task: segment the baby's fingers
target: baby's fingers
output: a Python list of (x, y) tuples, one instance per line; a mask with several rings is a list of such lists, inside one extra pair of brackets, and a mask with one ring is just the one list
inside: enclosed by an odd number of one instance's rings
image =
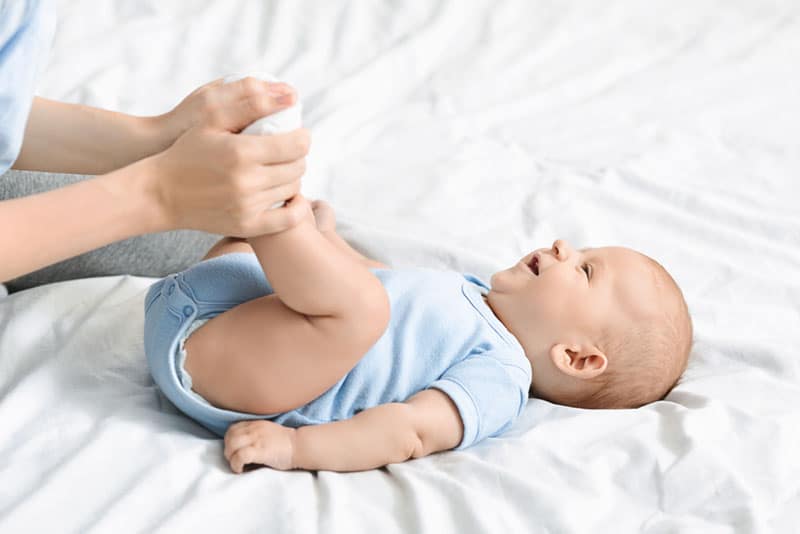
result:
[(245, 465), (251, 463), (255, 463), (258, 455), (258, 449), (253, 446), (246, 446), (235, 451), (232, 455), (229, 461), (231, 468), (234, 473), (241, 474)]
[(224, 437), (224, 456), (226, 460), (230, 461), (232, 454), (237, 450), (253, 442), (249, 429), (248, 429), (250, 421), (240, 421), (229, 426)]
[(235, 452), (243, 448), (252, 444), (253, 440), (250, 435), (243, 433), (232, 434), (228, 433), (225, 438), (224, 457), (230, 462)]

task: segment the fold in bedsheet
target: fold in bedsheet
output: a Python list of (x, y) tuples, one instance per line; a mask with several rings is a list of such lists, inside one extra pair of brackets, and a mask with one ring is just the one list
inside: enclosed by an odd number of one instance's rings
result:
[(510, 432), (464, 451), (449, 452), (369, 472), (348, 474), (255, 470), (238, 477), (229, 473), (219, 440), (177, 412), (158, 392), (147, 374), (142, 345), (142, 299), (151, 279), (121, 276), (71, 281), (20, 292), (0, 300), (0, 531), (117, 532), (184, 531), (545, 533), (620, 532), (785, 533), (800, 525), (800, 359), (800, 217), (798, 211), (800, 160), (800, 74), (791, 61), (800, 55), (800, 7), (793, 1), (608, 2), (480, 1), (306, 3), (231, 1), (61, 2), (55, 49), (40, 85), (41, 95), (141, 114), (163, 113), (201, 83), (237, 70), (268, 70), (294, 83), (302, 95), (313, 140), (303, 192), (328, 199), (338, 212), (342, 232), (356, 247), (389, 264), (452, 268), (486, 276), (560, 236), (580, 246), (618, 244), (638, 248), (662, 262), (682, 286), (693, 314), (696, 340), (689, 371), (667, 400), (630, 411), (583, 411), (532, 400)]

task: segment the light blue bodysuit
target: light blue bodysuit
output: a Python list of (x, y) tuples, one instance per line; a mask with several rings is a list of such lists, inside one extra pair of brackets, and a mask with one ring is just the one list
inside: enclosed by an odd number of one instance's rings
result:
[(460, 414), (464, 428), (463, 439), (457, 448), (465, 448), (487, 437), (497, 435), (510, 427), (526, 405), (531, 378), (531, 368), (521, 345), (493, 313), (482, 297), (489, 288), (477, 277), (452, 271), (421, 269), (373, 269), (387, 291), (391, 307), (390, 322), (383, 335), (349, 373), (320, 396), (302, 407), (281, 414), (248, 414), (215, 408), (191, 390), (191, 382), (182, 365), (185, 354), (181, 347), (190, 327), (240, 303), (272, 292), (255, 254), (237, 253), (206, 260), (181, 273), (167, 277), (152, 286), (146, 298), (145, 348), (153, 377), (166, 396), (185, 413), (219, 435), (223, 435), (231, 423), (245, 419), (265, 418), (292, 427), (323, 423), (350, 418), (358, 412), (381, 404), (404, 401), (425, 388), (438, 388), (452, 399)]

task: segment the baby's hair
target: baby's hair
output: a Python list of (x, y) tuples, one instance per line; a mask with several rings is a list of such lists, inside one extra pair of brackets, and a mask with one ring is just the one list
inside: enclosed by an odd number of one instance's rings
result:
[(656, 261), (645, 255), (641, 255), (647, 260), (661, 304), (661, 314), (623, 327), (621, 333), (619, 328), (609, 328), (604, 337), (604, 349), (608, 358), (607, 370), (593, 381), (598, 385), (592, 393), (569, 404), (584, 408), (635, 408), (664, 398), (678, 382), (687, 366), (693, 338), (693, 326), (687, 305), (682, 292), (672, 276)]

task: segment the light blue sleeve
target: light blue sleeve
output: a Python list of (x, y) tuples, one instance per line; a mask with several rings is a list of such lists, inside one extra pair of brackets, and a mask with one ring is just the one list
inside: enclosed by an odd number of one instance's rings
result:
[(22, 143), (25, 128), (33, 97), (35, 82), (48, 57), (55, 28), (55, 9), (51, 0), (0, 0), (0, 175), (10, 168), (18, 156)]
[(530, 366), (522, 367), (513, 363), (513, 359), (493, 351), (475, 353), (450, 367), (438, 380), (428, 387), (440, 389), (451, 398), (459, 411), (464, 429), (462, 441), (455, 449), (463, 449), (488, 437), (499, 435), (510, 427), (522, 411), (527, 402), (530, 383)]

